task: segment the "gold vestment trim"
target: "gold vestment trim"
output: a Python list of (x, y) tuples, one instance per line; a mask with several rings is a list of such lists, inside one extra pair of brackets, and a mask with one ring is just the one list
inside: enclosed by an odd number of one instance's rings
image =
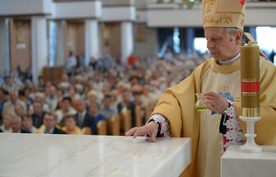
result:
[(242, 108), (242, 116), (247, 117), (259, 117), (260, 115), (260, 108), (258, 107), (254, 107), (256, 108)]
[(241, 81), (244, 82), (259, 82), (260, 81), (259, 78), (241, 78)]
[(242, 92), (242, 96), (259, 96), (260, 95), (259, 92)]

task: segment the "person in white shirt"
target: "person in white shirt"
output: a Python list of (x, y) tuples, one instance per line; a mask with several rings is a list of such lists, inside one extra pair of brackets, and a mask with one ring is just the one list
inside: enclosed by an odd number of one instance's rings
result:
[(20, 104), (23, 109), (24, 114), (26, 114), (27, 110), (26, 104), (22, 101), (21, 102), (18, 98), (18, 91), (13, 91), (9, 93), (10, 100), (4, 103), (3, 112), (3, 113), (7, 113), (16, 114), (15, 111), (15, 106)]
[(73, 68), (76, 66), (77, 66), (77, 60), (72, 51), (70, 51), (69, 54), (69, 56), (66, 61), (66, 68), (68, 72), (69, 70), (69, 73), (72, 69)]
[(55, 112), (57, 117), (57, 123), (61, 125), (62, 127), (64, 124), (65, 120), (65, 116), (69, 115), (73, 115), (77, 113), (75, 109), (70, 105), (72, 105), (72, 101), (70, 97), (64, 97), (62, 100), (61, 109), (59, 109)]

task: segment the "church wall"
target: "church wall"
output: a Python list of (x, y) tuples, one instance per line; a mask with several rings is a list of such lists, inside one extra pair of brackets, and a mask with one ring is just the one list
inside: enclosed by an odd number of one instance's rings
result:
[(20, 65), (22, 70), (25, 71), (26, 69), (27, 68), (31, 66), (31, 21), (28, 19), (11, 19), (10, 22), (10, 63), (11, 71), (16, 69), (16, 67)]
[(7, 61), (6, 63), (7, 56), (6, 37), (5, 20), (5, 18), (1, 18), (0, 21), (0, 40), (1, 38), (0, 43), (0, 64), (1, 62), (0, 69), (0, 75), (1, 75), (5, 72), (7, 71)]
[(66, 57), (68, 57), (69, 51), (73, 51), (74, 55), (77, 57), (78, 57), (83, 54), (84, 50), (84, 22), (72, 22), (68, 21), (67, 24), (66, 33), (65, 31), (66, 39), (65, 37), (66, 43)]
[(143, 23), (136, 23), (133, 28), (134, 32), (134, 55), (138, 56), (143, 58), (149, 56), (156, 55), (156, 54), (158, 50), (158, 40), (157, 29), (155, 28), (149, 28)]
[(67, 55), (69, 55), (65, 53), (65, 25), (66, 27), (65, 21), (58, 21), (56, 22), (57, 26), (57, 47), (56, 56), (55, 60), (56, 58), (55, 66), (64, 66), (66, 58)]
[(113, 57), (120, 57), (121, 55), (121, 23), (104, 23), (102, 27), (103, 27), (102, 37), (103, 45), (103, 57), (105, 54), (105, 52), (107, 52)]

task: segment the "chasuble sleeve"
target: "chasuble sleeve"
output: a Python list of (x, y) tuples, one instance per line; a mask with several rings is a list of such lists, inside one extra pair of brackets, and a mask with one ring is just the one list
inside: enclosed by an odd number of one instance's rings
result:
[(181, 176), (194, 176), (196, 170), (195, 168), (195, 162), (196, 150), (198, 145), (199, 129), (199, 113), (194, 109), (195, 101), (195, 92), (201, 92), (201, 88), (200, 86), (202, 75), (210, 68), (209, 59), (196, 68), (191, 75), (178, 84), (166, 90), (161, 97), (154, 110), (152, 114), (160, 114), (168, 119), (170, 127), (172, 137), (188, 137), (192, 139), (192, 161)]

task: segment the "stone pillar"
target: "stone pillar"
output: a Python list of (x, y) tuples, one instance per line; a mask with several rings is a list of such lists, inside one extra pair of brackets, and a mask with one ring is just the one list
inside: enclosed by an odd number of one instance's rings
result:
[(0, 76), (2, 76), (2, 74), (6, 74), (10, 72), (9, 52), (9, 37), (8, 33), (9, 33), (8, 27), (9, 23), (9, 19), (4, 18), (0, 18), (0, 36), (1, 40), (0, 45), (0, 64), (1, 62), (0, 69)]
[(47, 21), (45, 17), (41, 16), (32, 16), (31, 19), (31, 36), (32, 56), (32, 66), (33, 82), (36, 83), (38, 79), (38, 78), (42, 73), (44, 67), (48, 65), (48, 49), (47, 30)]
[(99, 38), (99, 33), (98, 29), (99, 27), (97, 19), (94, 19), (90, 20), (85, 20), (85, 66), (88, 66), (89, 64), (90, 58), (92, 57), (96, 59), (98, 59), (100, 56), (100, 51), (99, 42), (100, 36)]
[(64, 20), (60, 20), (62, 21), (56, 21), (57, 29), (57, 35), (56, 39), (57, 44), (56, 51), (56, 59), (55, 66), (65, 66), (65, 64), (67, 56), (65, 52), (65, 35), (66, 21)]
[(126, 61), (128, 57), (132, 54), (133, 50), (134, 43), (133, 32), (133, 26), (132, 22), (122, 22), (121, 25), (121, 61), (124, 62)]
[(194, 37), (195, 39), (194, 29), (192, 28), (187, 28), (186, 33), (186, 40), (187, 52), (188, 54), (192, 54), (194, 49)]

